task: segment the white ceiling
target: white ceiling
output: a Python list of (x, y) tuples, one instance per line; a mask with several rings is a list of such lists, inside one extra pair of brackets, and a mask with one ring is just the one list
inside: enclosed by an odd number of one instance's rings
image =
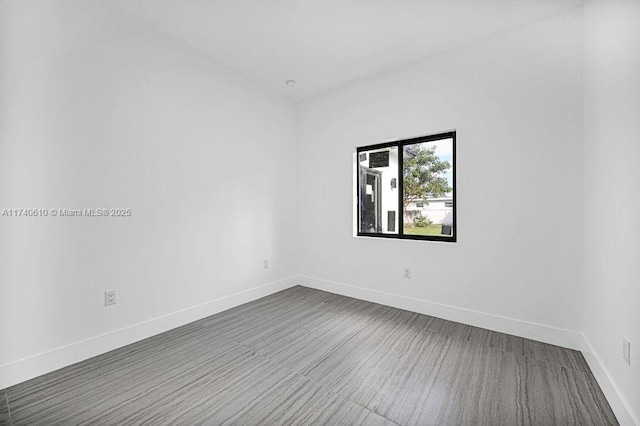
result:
[[(367, 76), (376, 74), (424, 58), (435, 53), (582, 5), (582, 0), (136, 0), (103, 0), (109, 5), (162, 33), (187, 44), (231, 68), (295, 100), (307, 98)], [(297, 80), (296, 88), (289, 88), (284, 82), (289, 79)]]

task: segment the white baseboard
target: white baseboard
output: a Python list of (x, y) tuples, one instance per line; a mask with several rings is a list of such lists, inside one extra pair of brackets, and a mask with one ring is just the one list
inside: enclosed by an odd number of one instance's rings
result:
[(619, 423), (623, 426), (640, 426), (640, 420), (622, 394), (608, 371), (587, 337), (583, 333), (583, 345), (582, 352), (592, 372), (609, 403)]
[(479, 327), (504, 333), (577, 350), (581, 350), (583, 346), (582, 334), (578, 332), (527, 321), (496, 315), (415, 298), (350, 285), (338, 282), (304, 276), (299, 276), (300, 285), (393, 307)]
[(194, 306), (110, 332), (12, 362), (0, 366), (0, 390), (53, 371), (144, 339), (206, 317), (294, 286), (299, 283), (297, 277), (290, 277), (219, 298)]

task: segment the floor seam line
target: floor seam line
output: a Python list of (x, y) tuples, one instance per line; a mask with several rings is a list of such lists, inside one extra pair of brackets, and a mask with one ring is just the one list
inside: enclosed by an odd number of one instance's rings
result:
[(319, 383), (313, 379), (293, 369), (292, 368), (277, 361), (265, 354), (259, 353), (258, 350), (239, 342), (235, 342), (240, 346), (245, 348), (253, 352), (255, 356), (257, 356), (266, 359), (267, 361), (285, 369), (295, 375), (302, 378), (308, 380), (314, 384), (325, 390), (329, 393), (332, 393), (341, 396), (348, 400), (348, 397), (333, 391), (329, 390), (323, 385)]
[(347, 397), (347, 401), (348, 400), (366, 410), (376, 415), (385, 419), (398, 426), (402, 426), (400, 424), (389, 418), (373, 410), (372, 410), (365, 406)]
[(279, 362), (274, 360), (266, 355), (260, 353), (256, 350), (246, 345), (236, 341), (238, 345), (252, 351), (255, 355), (266, 359), (267, 361), (277, 365), (289, 371), (293, 374), (309, 381), (329, 394), (335, 395), (358, 406), (375, 415), (381, 417), (397, 426), (401, 426), (400, 424), (373, 410), (355, 401), (348, 396), (339, 391), (334, 391), (329, 389), (324, 385), (309, 377)]
[(9, 402), (7, 389), (4, 389), (3, 392), (4, 392), (5, 400), (7, 408), (8, 417), (9, 421), (9, 425), (13, 425), (12, 420), (11, 411)]

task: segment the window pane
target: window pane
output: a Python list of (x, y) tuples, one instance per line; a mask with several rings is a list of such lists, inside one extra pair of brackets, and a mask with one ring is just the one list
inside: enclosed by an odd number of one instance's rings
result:
[(453, 138), (439, 140), (408, 145), (403, 146), (403, 231), (405, 235), (420, 235), (450, 238), (453, 234)]
[(391, 147), (358, 152), (359, 172), (359, 232), (364, 233), (374, 233), (397, 234), (399, 217), (398, 208), (398, 147)]

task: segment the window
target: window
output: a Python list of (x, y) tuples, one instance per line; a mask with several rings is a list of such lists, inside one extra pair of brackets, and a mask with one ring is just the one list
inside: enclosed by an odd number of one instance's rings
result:
[(357, 235), (362, 236), (443, 241), (456, 242), (455, 165), (455, 131), (441, 134), (367, 146), (357, 148)]

